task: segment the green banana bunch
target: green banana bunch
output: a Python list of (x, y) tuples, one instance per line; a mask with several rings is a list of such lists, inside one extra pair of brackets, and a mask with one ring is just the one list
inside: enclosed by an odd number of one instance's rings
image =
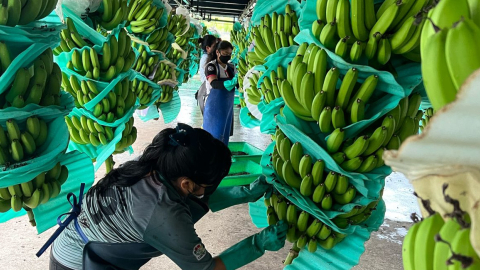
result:
[(168, 29), (165, 27), (156, 30), (150, 34), (146, 40), (146, 41), (149, 45), (149, 48), (153, 51), (159, 51), (166, 52), (170, 46), (170, 44), (167, 40), (168, 35), (169, 33)]
[(106, 126), (102, 126), (93, 120), (84, 116), (79, 117), (75, 116), (65, 116), (65, 120), (70, 133), (70, 140), (75, 143), (83, 145), (87, 144), (91, 144), (95, 147), (102, 145), (106, 145), (113, 139), (114, 135), (114, 129)]
[(46, 142), (48, 134), (48, 126), (46, 122), (34, 116), (28, 117), (25, 122), (25, 130), (20, 130), (19, 126), (15, 119), (6, 120), (5, 127), (0, 126), (0, 165), (10, 166), (8, 164), (14, 164), (28, 159), (34, 156), (37, 149), (41, 147)]
[(152, 94), (154, 90), (155, 89), (146, 82), (136, 79), (135, 78), (133, 82), (133, 86), (132, 90), (140, 101), (140, 105), (139, 109), (144, 109), (148, 106), (144, 106), (152, 101)]
[(122, 133), (122, 139), (116, 144), (114, 154), (117, 154), (125, 152), (126, 148), (132, 145), (136, 141), (137, 137), (137, 130), (135, 126), (134, 125), (134, 119), (132, 116), (126, 124), (125, 122), (125, 128), (123, 132)]
[(429, 108), (425, 110), (424, 109), (423, 117), (421, 119), (421, 126), (419, 126), (421, 132), (423, 132), (428, 123), (433, 116), (434, 112), (433, 108)]
[(469, 215), (461, 209), (457, 199), (445, 197), (446, 201), (453, 205), (453, 211), (445, 216), (445, 221), (441, 215), (429, 207), (425, 207), (430, 215), (419, 222), (417, 217), (413, 215), (414, 224), (409, 230), (403, 242), (402, 253), (404, 269), (408, 270), (415, 269), (436, 269), (440, 270), (445, 269), (478, 269), (480, 266), (480, 259), (474, 249), (470, 241), (471, 227)]
[[(303, 148), (299, 142), (292, 144), (279, 128), (275, 135), (275, 140), (274, 153), (272, 156), (272, 166), (280, 178), (293, 188), (298, 189), (301, 194), (306, 197), (310, 197), (314, 203), (326, 210), (331, 209), (334, 204), (348, 204), (352, 202), (356, 195), (356, 188), (350, 185), (347, 177), (336, 173), (332, 171), (328, 172), (324, 170), (325, 166), (324, 162), (321, 160), (314, 161), (309, 155), (303, 155)], [(356, 145), (354, 150), (361, 146)], [(373, 157), (377, 158), (374, 154)]]
[[(367, 173), (384, 165), (382, 156), (385, 149), (391, 149), (395, 150), (399, 148), (402, 142), (410, 136), (417, 134), (420, 128), (420, 123), (423, 119), (424, 113), (419, 110), (421, 99), (420, 94), (414, 94), (401, 100), (399, 105), (365, 130), (363, 134), (348, 140), (344, 140), (342, 129), (338, 128), (333, 131), (327, 139), (327, 150), (332, 153), (332, 157), (341, 156), (347, 157), (337, 161), (345, 170), (363, 173)], [(360, 97), (367, 97), (371, 95), (370, 91), (364, 91), (361, 86), (355, 98)], [(433, 109), (428, 110), (433, 114)], [(376, 78), (371, 77), (373, 81)], [(369, 80), (367, 79), (364, 84)]]
[(162, 90), (160, 98), (154, 103), (157, 105), (158, 108), (162, 103), (167, 103), (171, 101), (173, 97), (173, 92), (179, 90), (174, 88), (168, 85), (162, 85)]
[(249, 47), (249, 42), (247, 39), (248, 31), (245, 29), (243, 27), (241, 31), (231, 31), (231, 37), (233, 42), (240, 48), (240, 52), (242, 52)]
[(181, 47), (183, 49), (187, 47), (189, 39), (186, 35), (182, 35), (184, 36), (177, 36), (175, 40), (175, 43)]
[(89, 14), (89, 18), (90, 17), (94, 23), (94, 29), (96, 29), (98, 25), (108, 31), (112, 30), (118, 26), (126, 21), (129, 14), (129, 8), (126, 0), (103, 0), (99, 8), (96, 12)]
[(4, 73), (11, 64), (15, 57), (11, 52), (6, 42), (2, 41), (0, 41), (0, 75)]
[[(258, 105), (261, 101), (262, 97), (264, 94), (262, 91), (262, 87), (258, 88), (257, 86), (260, 78), (263, 74), (263, 72), (258, 72), (260, 73), (252, 73), (251, 77), (248, 79), (250, 83), (250, 87), (246, 89), (246, 93), (248, 98), (249, 103), (253, 104), (254, 105)], [(264, 92), (266, 89), (266, 87), (263, 83), (264, 87)]]
[[(92, 112), (92, 114), (100, 120), (112, 123), (121, 118), (135, 105), (137, 96), (133, 91), (134, 84), (127, 78), (124, 78), (122, 81), (118, 82), (106, 96), (96, 104)], [(101, 91), (93, 80), (84, 81), (86, 80), (80, 81), (73, 75), (69, 77), (65, 74), (63, 74), (62, 87), (74, 97), (74, 101), (77, 108), (81, 108), (87, 103), (96, 98), (96, 97)]]
[[(280, 78), (275, 70), (272, 70), (269, 75), (264, 77), (263, 80), (260, 84), (260, 88), (256, 90), (257, 95), (252, 97), (251, 96), (252, 94), (249, 95), (249, 101), (251, 97), (253, 102), (260, 102), (259, 98), (260, 100), (263, 96), (263, 100), (268, 104), (272, 101), (276, 99), (281, 97), (281, 93), (280, 89), (282, 81), (285, 78)], [(257, 76), (255, 74), (251, 83), (257, 81), (258, 82)], [(250, 87), (253, 92), (256, 87), (256, 84)], [(278, 70), (282, 70), (280, 75), (282, 75), (283, 67), (278, 67), (277, 71)], [(260, 77), (264, 73), (259, 73)], [(248, 89), (247, 92), (248, 94)]]
[[(479, 53), (474, 49), (469, 48), (477, 48), (480, 43), (480, 27), (475, 24), (474, 21), (468, 18), (463, 18), (459, 21), (453, 24), (452, 28), (444, 28), (440, 30), (434, 23), (425, 23), (435, 29), (435, 33), (429, 36), (429, 40), (424, 42), (429, 46), (425, 51), (424, 57), (425, 61), (436, 61), (431, 70), (426, 64), (422, 65), (422, 74), (424, 78), (425, 89), (434, 109), (437, 110), (455, 99), (457, 91), (471, 74), (480, 67)], [(454, 49), (458, 49), (460, 45), (464, 49), (465, 55), (458, 54), (455, 58), (451, 55)], [(434, 82), (433, 77), (434, 71), (438, 77)]]
[[(128, 5), (128, 10), (127, 21), (130, 27), (131, 32), (137, 35), (147, 35), (153, 33), (159, 25), (161, 18), (166, 9), (159, 7), (153, 3), (153, 0), (131, 0)], [(109, 1), (104, 0), (104, 3)]]
[(175, 70), (173, 66), (172, 67), (172, 63), (166, 60), (163, 60), (159, 62), (154, 66), (153, 73), (150, 74), (148, 78), (154, 78), (150, 80), (157, 82), (165, 80), (174, 80)]
[[(22, 68), (18, 69), (10, 86), (1, 96), (0, 103), (1, 108), (6, 108), (11, 107), (22, 108), (29, 104), (36, 104), (42, 106), (60, 105), (60, 96), (61, 74), (60, 69), (56, 63), (53, 63), (53, 55), (51, 49), (47, 49), (36, 59), (30, 67)], [(2, 57), (0, 61), (5, 61)], [(0, 46), (0, 54), (1, 50), (1, 43)]]
[(118, 40), (114, 35), (110, 36), (109, 41), (104, 43), (102, 46), (101, 53), (92, 48), (83, 48), (82, 51), (74, 50), (71, 55), (71, 59), (67, 64), (67, 68), (68, 68), (89, 79), (104, 81), (109, 82), (120, 74), (129, 70), (134, 64), (136, 56), (130, 45), (130, 40), (125, 30), (121, 30), (118, 36)]
[(0, 25), (4, 25), (14, 27), (17, 25), (25, 25), (29, 24), (34, 21), (43, 19), (51, 13), (55, 8), (57, 4), (58, 0), (3, 0), (0, 5)]
[(363, 120), (365, 116), (365, 108), (369, 103), (378, 83), (378, 75), (372, 75), (365, 79), (360, 87), (356, 87), (358, 83), (358, 72), (356, 68), (350, 69), (342, 79), (341, 87), (338, 91), (336, 87), (339, 79), (339, 71), (335, 67), (327, 72), (326, 67), (326, 52), (313, 44), (308, 45), (305, 43), (300, 45), (297, 51), (297, 55), (288, 66), (287, 71), (287, 81), (281, 81), (280, 92), (285, 102), (297, 117), (307, 121), (317, 121), (319, 125), (321, 132), (329, 134), (335, 129), (339, 128), (343, 128), (348, 124), (352, 124)]
[(134, 43), (138, 46), (138, 50), (139, 56), (136, 62), (133, 66), (133, 70), (137, 71), (142, 74), (146, 77), (149, 77), (153, 72), (155, 70), (155, 66), (159, 63), (160, 59), (159, 55), (155, 54), (151, 55), (148, 54), (145, 48), (147, 48), (145, 46), (138, 44)]
[(87, 38), (82, 37), (79, 33), (73, 21), (70, 17), (66, 17), (65, 22), (67, 28), (62, 30), (60, 36), (61, 38), (60, 45), (53, 50), (54, 55), (58, 56), (63, 52), (69, 52), (76, 48), (80, 49), (86, 46), (93, 47), (94, 44)]
[(183, 56), (183, 52), (174, 48), (172, 48), (166, 56), (171, 62), (176, 63), (181, 59), (186, 59)]
[(175, 36), (181, 36), (189, 26), (186, 21), (186, 19), (183, 15), (177, 14), (176, 15), (174, 10), (172, 10), (167, 18), (167, 26), (166, 26), (169, 32), (173, 34)]
[(0, 189), (0, 213), (4, 213), (10, 210), (17, 212), (23, 209), (27, 210), (31, 225), (36, 226), (32, 210), (45, 203), (59, 195), (61, 191), (61, 186), (65, 183), (68, 178), (68, 168), (58, 162), (51, 170), (41, 173), (32, 180), (19, 184)]
[[(316, 6), (317, 21), (312, 24), (313, 35), (324, 45), (331, 50), (335, 49), (336, 53), (344, 59), (353, 63), (359, 62), (363, 59), (375, 59), (381, 67), (388, 63), (393, 54), (399, 54), (412, 61), (421, 62), (419, 47), (422, 30), (424, 23), (423, 14), (424, 10), (428, 9), (431, 1), (425, 0), (411, 0), (407, 1), (391, 0), (384, 1), (375, 12), (374, 0), (319, 0)], [(387, 37), (380, 40), (381, 36)], [(456, 11), (456, 15), (461, 12)], [(374, 62), (368, 64), (374, 65)]]
[(300, 32), (297, 14), (292, 10), (290, 5), (287, 4), (285, 8), (285, 14), (277, 14), (275, 11), (271, 16), (268, 14), (261, 19), (261, 24), (253, 28), (251, 34), (255, 42), (255, 53), (262, 63), (268, 55), (269, 55), (274, 53), (281, 48), (296, 45), (293, 38)]

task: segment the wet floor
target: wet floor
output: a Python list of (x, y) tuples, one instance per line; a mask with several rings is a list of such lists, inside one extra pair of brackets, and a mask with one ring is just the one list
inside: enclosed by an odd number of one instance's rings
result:
[[(401, 242), (408, 228), (412, 224), (407, 220), (410, 213), (417, 210), (415, 199), (411, 195), (411, 187), (406, 179), (400, 174), (393, 174), (386, 182), (386, 187), (384, 195), (387, 206), (387, 219), (378, 232), (372, 234), (371, 240), (366, 243), (366, 252), (362, 258), (360, 264), (353, 269), (362, 270), (398, 270), (403, 269), (401, 261)], [(26, 269), (33, 270), (48, 269), (48, 251), (40, 258), (35, 257), (36, 252), (53, 232), (53, 228), (37, 237), (35, 229), (30, 226), (26, 217), (21, 217), (0, 225), (0, 241), (3, 245), (0, 255), (0, 270), (15, 270)], [(248, 213), (248, 205), (240, 205), (214, 213), (209, 213), (196, 224), (197, 233), (203, 241), (207, 249), (215, 256), (241, 240), (259, 231), (252, 223)], [(197, 79), (183, 85), (180, 90), (182, 105), (181, 113), (173, 123), (165, 124), (161, 118), (157, 121), (142, 122), (137, 116), (134, 123), (138, 130), (138, 137), (133, 147), (135, 152), (132, 156), (126, 153), (115, 156), (115, 163), (120, 164), (139, 155), (157, 133), (166, 127), (174, 127), (178, 121), (196, 127), (201, 127), (202, 123), (201, 113), (194, 97), (195, 92), (201, 84)], [(242, 128), (236, 116), (234, 134), (230, 141), (246, 141), (259, 148), (264, 149), (272, 141), (269, 135), (261, 134), (258, 128), (248, 129)], [(241, 269), (266, 270), (282, 269), (282, 262), (286, 256), (291, 245), (287, 243), (286, 248), (277, 252), (268, 252), (260, 259)], [(152, 260), (141, 269), (147, 270), (171, 270), (180, 269), (171, 261), (163, 256)], [(96, 180), (100, 179), (105, 173), (103, 165), (96, 174)], [(235, 110), (235, 115), (238, 116), (238, 106)]]

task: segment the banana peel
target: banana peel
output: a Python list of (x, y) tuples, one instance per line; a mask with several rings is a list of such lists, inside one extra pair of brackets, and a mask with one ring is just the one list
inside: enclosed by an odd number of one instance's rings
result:
[[(424, 199), (429, 199), (434, 210), (440, 212), (442, 215), (452, 211), (453, 207), (445, 201), (442, 191), (442, 187), (446, 182), (449, 186), (445, 192), (454, 199), (459, 200), (461, 209), (469, 213), (472, 223), (471, 228), (474, 233), (470, 235), (472, 246), (480, 257), (480, 206), (480, 193), (474, 191), (480, 190), (480, 141), (477, 136), (480, 131), (480, 118), (474, 116), (480, 115), (480, 109), (477, 102), (480, 98), (480, 68), (471, 75), (457, 93), (457, 99), (436, 112), (422, 134), (410, 137), (404, 142), (398, 151), (386, 151), (383, 157), (387, 165), (391, 166), (393, 170), (404, 173), (411, 182), (418, 195)], [(422, 214), (427, 215), (426, 211), (422, 207)]]

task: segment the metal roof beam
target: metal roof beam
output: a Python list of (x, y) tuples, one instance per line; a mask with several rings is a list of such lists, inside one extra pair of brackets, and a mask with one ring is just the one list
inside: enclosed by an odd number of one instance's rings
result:
[(204, 13), (205, 15), (209, 15), (211, 14), (213, 16), (222, 17), (222, 16), (237, 17), (237, 19), (240, 15), (240, 13), (223, 13), (219, 12), (205, 11)]
[(249, 1), (247, 0), (230, 0), (230, 2), (223, 1), (205, 0), (193, 0), (194, 4), (202, 4), (206, 3), (213, 4), (220, 4), (235, 5), (239, 5), (243, 6), (247, 5)]
[[(210, 9), (215, 10), (222, 10), (234, 12), (238, 12), (240, 15), (242, 11), (243, 13), (243, 9), (235, 9), (227, 8), (217, 7), (213, 7), (199, 6), (200, 9), (204, 8), (208, 8), (210, 11)], [(195, 9), (196, 11), (196, 6)]]

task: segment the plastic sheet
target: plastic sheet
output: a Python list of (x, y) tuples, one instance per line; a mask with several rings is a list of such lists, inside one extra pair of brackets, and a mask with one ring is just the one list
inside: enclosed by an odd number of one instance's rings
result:
[(22, 42), (31, 44), (36, 43), (51, 43), (55, 44), (60, 42), (60, 36), (59, 34), (62, 29), (65, 28), (60, 19), (55, 13), (50, 13), (52, 14), (48, 16), (39, 21), (32, 22), (31, 24), (20, 26), (13, 27), (5, 26), (0, 26), (0, 36), (7, 37), (7, 42)]
[(260, 126), (260, 120), (257, 119), (253, 119), (252, 117), (248, 115), (250, 112), (248, 108), (246, 107), (242, 108), (241, 108), (239, 116), (240, 122), (242, 126), (248, 128), (252, 128)]
[(67, 167), (69, 171), (69, 176), (66, 182), (61, 187), (61, 192), (57, 197), (53, 198), (46, 203), (39, 206), (33, 210), (37, 226), (36, 227), (38, 233), (40, 234), (57, 225), (57, 219), (61, 214), (69, 212), (71, 210), (71, 206), (67, 201), (66, 195), (72, 191), (78, 198), (81, 183), (85, 183), (85, 188), (84, 193), (86, 193), (93, 184), (95, 178), (92, 161), (85, 154), (74, 151), (61, 156), (59, 162)]
[(275, 117), (280, 114), (280, 110), (285, 104), (283, 98), (278, 98), (268, 103), (270, 104), (265, 104), (264, 100), (257, 106), (259, 111), (262, 113), (262, 117), (260, 125), (260, 130), (262, 133), (269, 134), (274, 134), (276, 129), (277, 124), (275, 122)]
[(181, 100), (178, 91), (173, 91), (173, 97), (171, 101), (167, 103), (164, 103), (160, 104), (159, 108), (161, 111), (163, 119), (166, 124), (173, 122), (177, 117), (180, 112), (181, 106)]

